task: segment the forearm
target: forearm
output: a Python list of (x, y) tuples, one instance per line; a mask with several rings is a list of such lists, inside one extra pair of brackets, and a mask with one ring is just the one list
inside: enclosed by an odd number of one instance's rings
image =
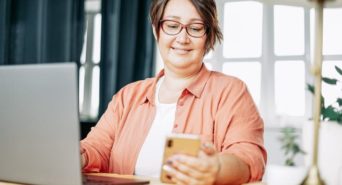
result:
[(109, 158), (110, 153), (108, 154), (107, 155), (107, 150), (105, 150), (102, 148), (102, 150), (98, 150), (101, 149), (101, 148), (97, 148), (93, 146), (88, 143), (83, 143), (85, 142), (81, 141), (81, 150), (83, 150), (83, 152), (81, 151), (82, 169), (85, 171), (90, 172), (107, 172), (109, 167)]
[(248, 182), (248, 181), (250, 177), (250, 171), (248, 165), (237, 157), (231, 154), (219, 154), (220, 168), (219, 173), (218, 171), (216, 182), (215, 184), (242, 184)]

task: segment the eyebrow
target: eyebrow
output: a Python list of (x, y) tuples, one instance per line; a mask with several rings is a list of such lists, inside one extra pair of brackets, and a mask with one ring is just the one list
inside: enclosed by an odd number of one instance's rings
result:
[[(167, 16), (164, 18), (170, 18), (180, 20), (182, 19), (178, 16), (174, 16), (170, 15), (172, 16)], [(199, 21), (204, 22), (202, 19), (194, 18), (192, 18), (192, 20), (191, 18), (189, 22)]]

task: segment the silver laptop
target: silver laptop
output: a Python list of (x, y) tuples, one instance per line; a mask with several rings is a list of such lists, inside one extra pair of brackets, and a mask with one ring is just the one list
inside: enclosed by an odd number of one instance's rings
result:
[[(77, 80), (77, 66), (73, 63), (65, 63), (61, 64), (47, 64), (25, 65), (0, 66), (0, 181), (5, 181), (34, 184), (41, 184), (62, 185), (66, 184), (77, 185), (84, 183), (82, 179), (79, 149), (79, 143), (80, 135), (79, 130)], [(142, 184), (149, 183), (144, 180)], [(127, 184), (124, 182), (120, 184)]]

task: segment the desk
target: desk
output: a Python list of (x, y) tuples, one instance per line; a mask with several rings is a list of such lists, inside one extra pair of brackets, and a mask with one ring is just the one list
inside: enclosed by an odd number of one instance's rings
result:
[[(131, 175), (122, 175), (107, 173), (89, 173), (89, 175), (100, 176), (118, 177), (125, 178), (130, 178), (141, 179), (145, 179), (149, 180), (151, 185), (168, 185), (159, 181), (159, 179), (140, 177), (135, 176)], [(258, 183), (252, 183), (242, 184), (245, 185), (265, 185), (267, 184), (260, 182), (256, 182)], [(13, 183), (1, 182), (0, 181), (0, 185), (21, 185), (19, 184)]]
[(161, 183), (159, 180), (159, 179), (144, 177), (137, 176), (131, 175), (121, 175), (110, 173), (88, 173), (89, 175), (100, 176), (116, 177), (125, 178), (143, 179), (149, 180), (150, 182), (150, 184), (155, 185), (166, 185), (165, 183)]
[[(106, 173), (89, 173), (90, 175), (99, 176), (107, 176), (126, 178), (144, 179), (145, 179), (149, 180), (151, 185), (168, 185), (168, 184), (160, 182), (159, 179), (151, 178), (153, 179), (146, 177), (139, 177), (131, 175), (122, 175)], [(265, 183), (259, 182), (255, 182), (257, 183), (252, 183), (242, 184), (245, 185), (266, 185)]]

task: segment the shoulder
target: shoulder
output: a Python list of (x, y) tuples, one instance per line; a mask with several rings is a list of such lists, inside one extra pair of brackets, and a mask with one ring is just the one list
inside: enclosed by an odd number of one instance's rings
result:
[(154, 83), (154, 81), (157, 79), (154, 77), (152, 78), (147, 78), (143, 80), (136, 81), (128, 84), (121, 89), (120, 91), (122, 91), (126, 93), (128, 93), (134, 91), (140, 92), (141, 91), (143, 92), (147, 90), (147, 89), (152, 87)]
[(115, 98), (120, 98), (121, 101), (128, 102), (144, 101), (149, 94), (152, 93), (155, 85), (156, 79), (155, 77), (151, 78), (148, 78), (134, 82), (128, 84), (119, 90), (115, 96), (117, 97)]
[(212, 89), (212, 88), (216, 89), (220, 89), (225, 91), (230, 90), (242, 90), (246, 89), (246, 84), (240, 79), (234, 76), (228, 75), (220, 72), (214, 71), (212, 71), (207, 83), (208, 88)]

